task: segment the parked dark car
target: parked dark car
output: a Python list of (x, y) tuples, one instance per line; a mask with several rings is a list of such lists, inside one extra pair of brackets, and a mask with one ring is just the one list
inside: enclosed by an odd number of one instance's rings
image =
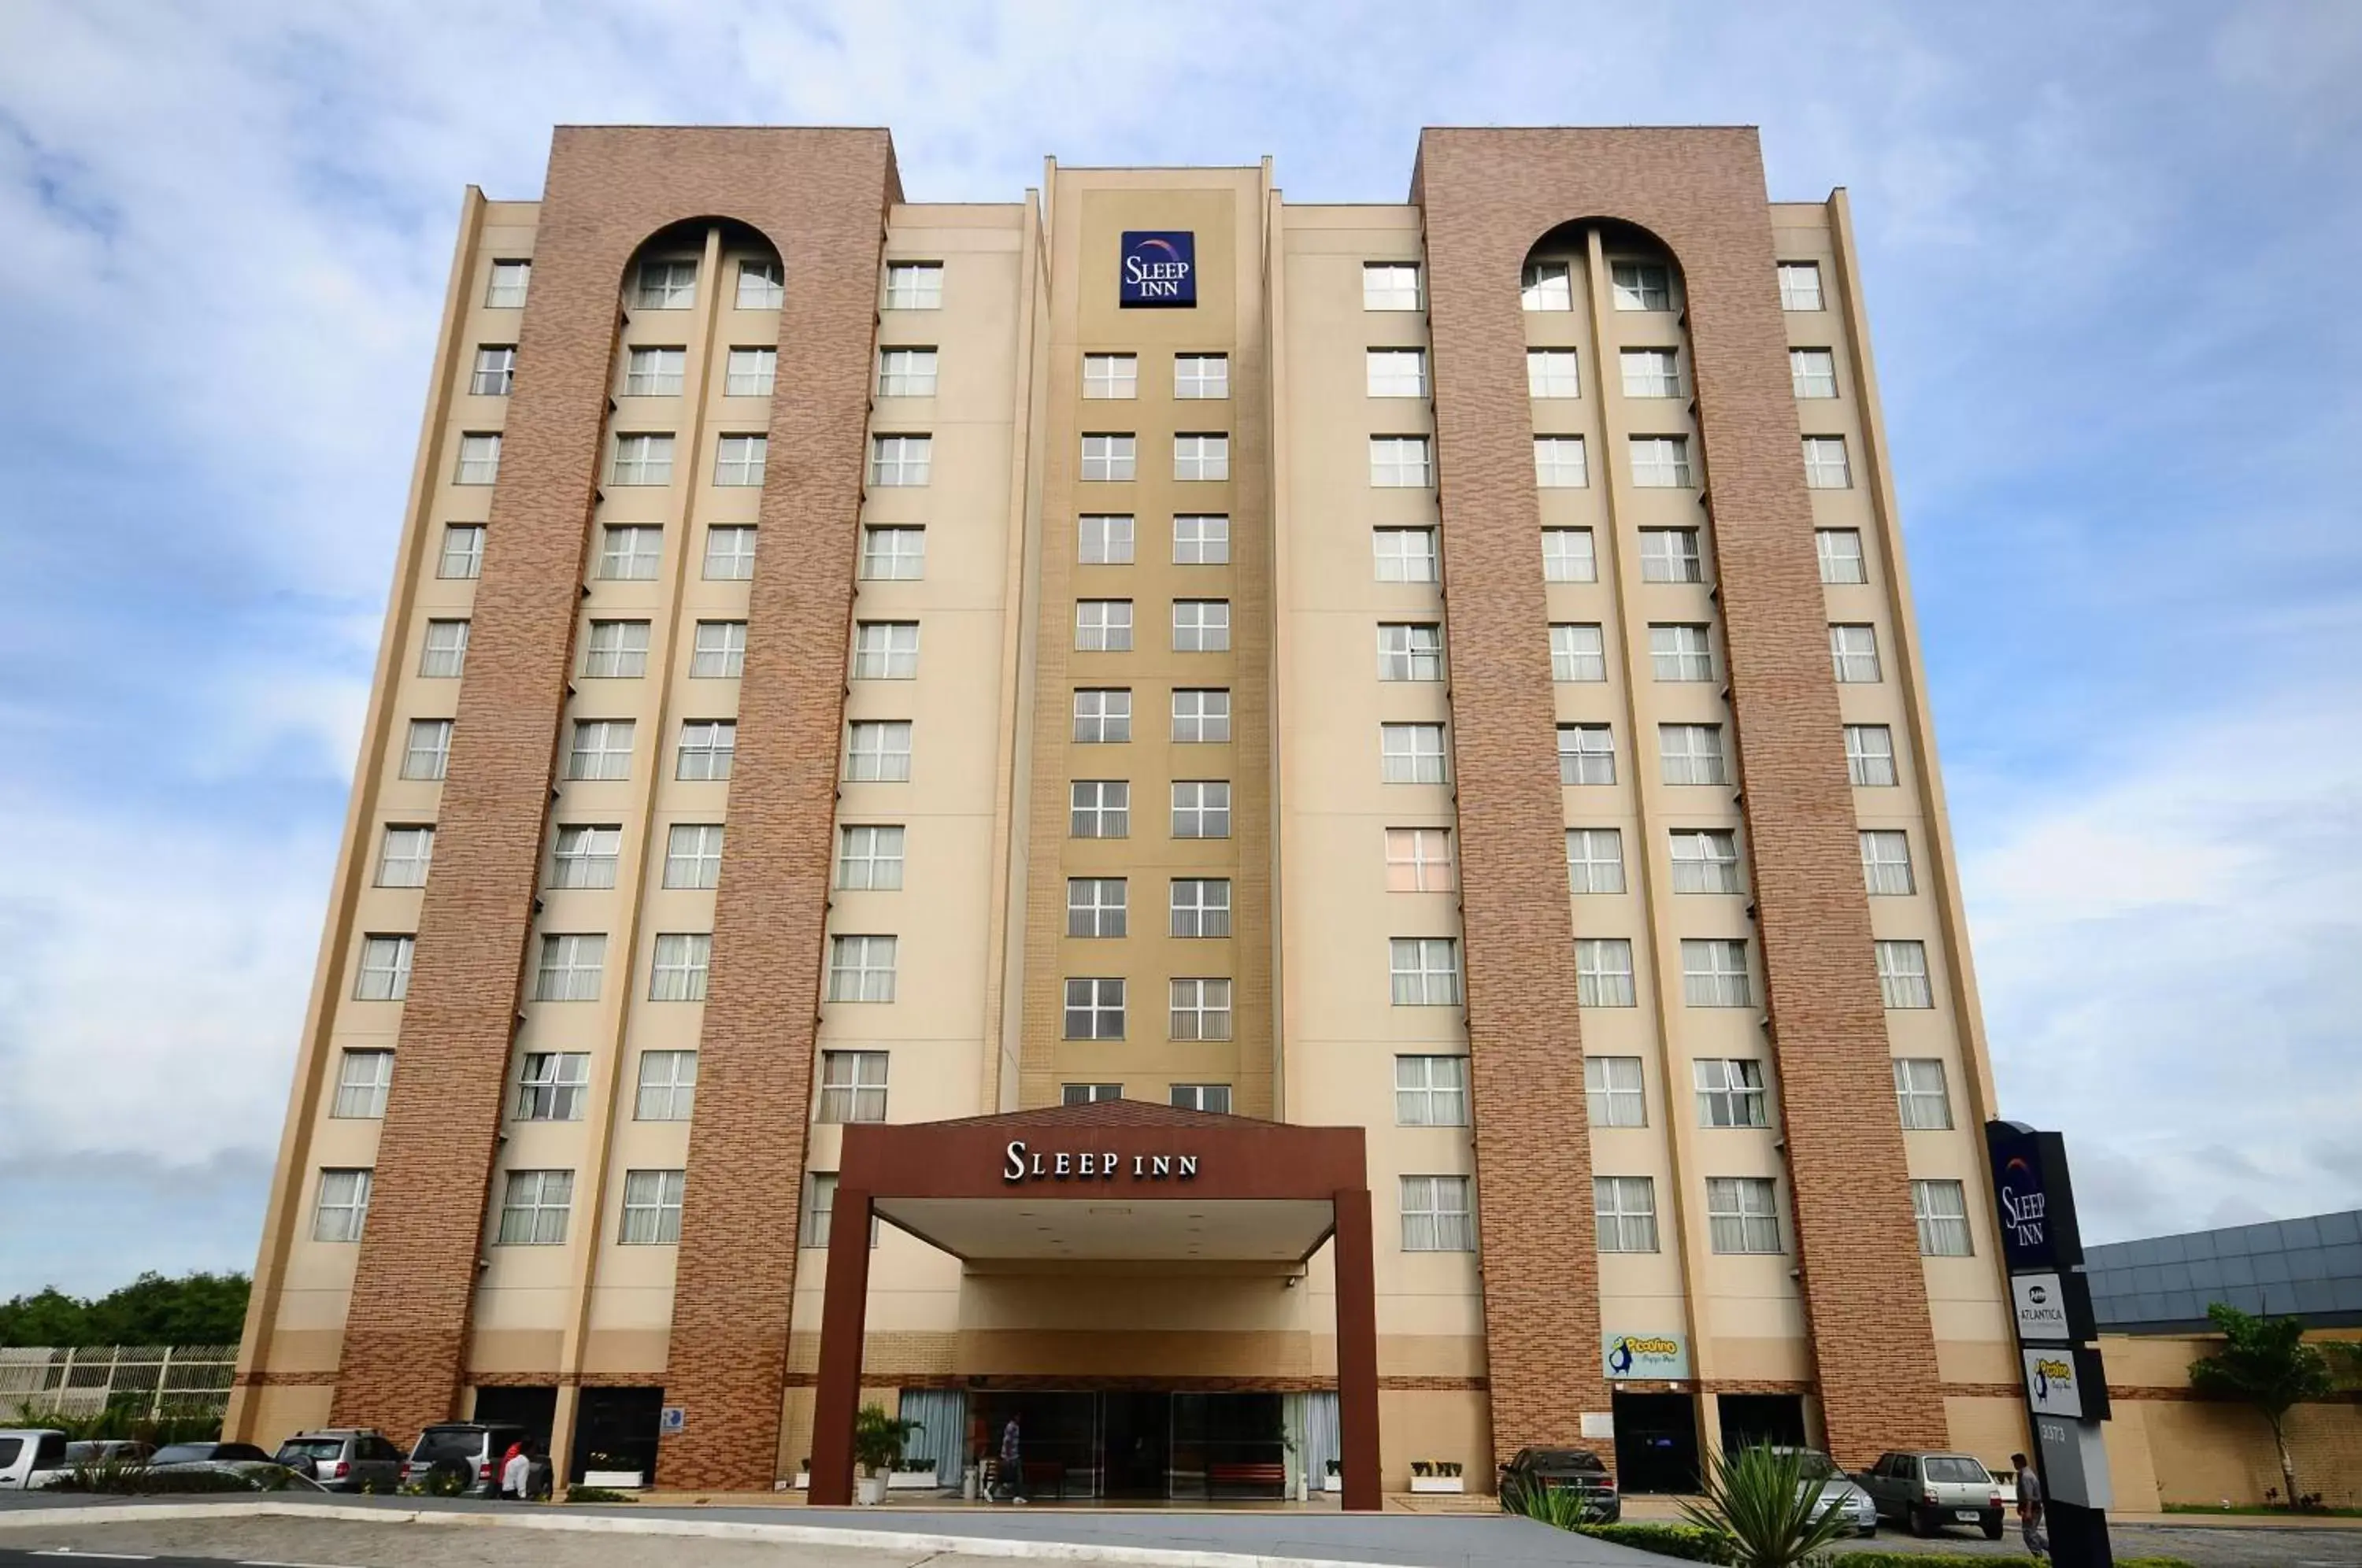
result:
[(1620, 1518), (1620, 1498), (1616, 1483), (1603, 1461), (1594, 1453), (1579, 1449), (1524, 1448), (1498, 1470), (1498, 1491), (1502, 1507), (1519, 1512), (1523, 1496), (1532, 1492), (1577, 1491), (1583, 1495), (1584, 1517), (1591, 1522), (1610, 1523)]
[(83, 1440), (71, 1441), (65, 1447), (64, 1463), (69, 1467), (98, 1464), (111, 1461), (121, 1464), (141, 1464), (150, 1463), (155, 1445), (133, 1440)]
[(152, 1467), (203, 1463), (224, 1462), (270, 1463), (272, 1456), (258, 1446), (244, 1442), (199, 1441), (169, 1444), (156, 1451), (148, 1461)]
[(403, 1452), (373, 1429), (324, 1429), (298, 1433), (280, 1444), (276, 1462), (317, 1482), (326, 1491), (392, 1493), (400, 1482)]
[(401, 1469), (401, 1482), (436, 1488), (439, 1485), (455, 1486), (454, 1495), (491, 1497), (500, 1495), (502, 1463), (510, 1447), (531, 1438), (524, 1427), (502, 1423), (455, 1422), (425, 1427)]
[(208, 1474), (234, 1478), (253, 1490), (317, 1492), (325, 1489), (309, 1477), (268, 1460), (226, 1459), (180, 1463), (152, 1468), (160, 1474)]

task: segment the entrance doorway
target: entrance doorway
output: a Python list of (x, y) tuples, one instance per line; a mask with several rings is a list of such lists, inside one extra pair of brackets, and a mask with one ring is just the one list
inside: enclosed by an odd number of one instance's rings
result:
[(1161, 1499), (1168, 1496), (1174, 1396), (1164, 1392), (1113, 1392), (1100, 1396), (1100, 1451), (1102, 1457), (1103, 1496), (1109, 1498)]
[(1617, 1392), (1612, 1396), (1618, 1484), (1624, 1494), (1691, 1494), (1699, 1489), (1699, 1453), (1694, 1398), (1690, 1394), (1650, 1394)]
[(1752, 1395), (1725, 1394), (1716, 1397), (1722, 1447), (1727, 1453), (1733, 1453), (1758, 1444), (1802, 1449), (1807, 1445), (1802, 1397), (1797, 1395)]

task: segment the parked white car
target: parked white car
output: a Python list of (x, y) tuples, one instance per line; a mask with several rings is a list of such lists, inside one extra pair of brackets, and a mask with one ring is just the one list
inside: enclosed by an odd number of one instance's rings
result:
[(52, 1429), (0, 1429), (0, 1490), (28, 1490), (46, 1486), (67, 1467), (67, 1436), (63, 1431)]

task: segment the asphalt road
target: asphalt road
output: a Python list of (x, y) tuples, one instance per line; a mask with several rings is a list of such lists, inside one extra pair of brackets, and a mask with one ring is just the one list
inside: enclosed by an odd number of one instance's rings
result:
[[(2176, 1557), (2204, 1568), (2362, 1568), (2362, 1529), (2178, 1527), (2114, 1524), (2110, 1532), (2114, 1557)], [(1839, 1544), (1840, 1553), (1851, 1547), (1904, 1553), (1952, 1553), (2006, 1558), (2025, 1555), (2013, 1517), (2001, 1541), (1988, 1541), (1975, 1529), (1953, 1530), (1931, 1539), (1915, 1539), (1900, 1529), (1882, 1529), (1875, 1540)]]

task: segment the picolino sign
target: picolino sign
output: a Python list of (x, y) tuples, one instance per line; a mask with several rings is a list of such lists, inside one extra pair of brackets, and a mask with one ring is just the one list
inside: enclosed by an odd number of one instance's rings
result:
[(1197, 280), (1192, 231), (1126, 231), (1121, 234), (1120, 302), (1121, 307), (1193, 307), (1197, 302)]

